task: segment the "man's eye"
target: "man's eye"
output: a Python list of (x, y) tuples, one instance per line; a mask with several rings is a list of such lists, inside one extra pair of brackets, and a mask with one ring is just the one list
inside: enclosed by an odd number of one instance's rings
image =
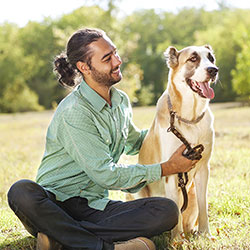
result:
[(111, 57), (108, 57), (105, 61), (105, 62), (109, 62), (111, 59)]

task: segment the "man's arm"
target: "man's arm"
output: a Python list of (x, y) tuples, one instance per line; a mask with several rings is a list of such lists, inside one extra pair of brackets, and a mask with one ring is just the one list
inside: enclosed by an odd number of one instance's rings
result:
[(137, 164), (121, 164), (115, 163), (111, 155), (109, 142), (102, 137), (97, 128), (96, 125), (91, 116), (84, 112), (78, 113), (76, 117), (69, 111), (65, 110), (60, 120), (57, 137), (60, 143), (65, 149), (69, 155), (88, 176), (92, 181), (106, 189), (128, 189), (136, 187), (139, 183), (149, 183), (161, 179), (161, 169), (160, 164), (145, 165)]

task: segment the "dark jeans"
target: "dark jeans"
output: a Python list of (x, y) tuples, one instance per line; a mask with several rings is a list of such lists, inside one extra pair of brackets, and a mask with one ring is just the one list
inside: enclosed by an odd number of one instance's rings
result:
[(84, 249), (99, 250), (106, 249), (110, 250), (115, 248), (113, 242), (128, 240), (140, 236), (151, 237), (162, 233), (162, 232), (171, 230), (178, 222), (178, 209), (175, 203), (169, 199), (156, 197), (140, 199), (128, 202), (116, 201), (110, 201), (103, 212), (89, 207), (86, 199), (78, 197), (71, 198), (63, 202), (57, 201), (54, 195), (43, 188), (35, 182), (28, 180), (20, 180), (12, 185), (8, 193), (8, 197), (9, 205), (21, 221), (27, 230), (35, 237), (38, 232), (42, 232), (49, 236), (63, 245), (67, 249), (74, 249), (79, 250)]

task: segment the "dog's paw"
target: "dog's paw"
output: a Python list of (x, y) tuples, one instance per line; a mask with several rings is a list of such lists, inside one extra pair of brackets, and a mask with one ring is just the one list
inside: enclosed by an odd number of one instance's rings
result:
[(216, 241), (216, 237), (211, 235), (209, 235), (208, 238), (209, 239), (212, 241)]
[(201, 237), (206, 238), (212, 241), (215, 241), (216, 240), (216, 236), (215, 238), (214, 236), (209, 233), (211, 232), (201, 232), (196, 231), (192, 232), (193, 236), (193, 237), (197, 238), (195, 237)]

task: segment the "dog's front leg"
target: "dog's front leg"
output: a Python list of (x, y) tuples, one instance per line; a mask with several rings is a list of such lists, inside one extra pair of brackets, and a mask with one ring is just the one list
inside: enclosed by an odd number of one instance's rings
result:
[(181, 240), (185, 237), (183, 227), (183, 218), (181, 212), (179, 214), (178, 223), (171, 231), (171, 237), (172, 239)]
[(208, 163), (202, 162), (200, 163), (202, 165), (196, 174), (195, 178), (195, 182), (197, 198), (199, 214), (198, 219), (198, 232), (201, 233), (206, 233), (210, 236), (209, 224), (208, 217), (208, 213), (207, 194), (207, 190), (209, 174), (209, 167)]
[[(181, 193), (181, 192), (178, 187), (177, 180), (177, 176), (175, 175), (170, 175), (172, 176), (168, 176), (166, 179), (165, 187), (166, 197), (174, 201), (180, 209), (182, 200)], [(178, 224), (175, 227), (171, 232), (171, 238), (174, 239), (183, 239), (183, 233), (184, 235), (183, 228), (183, 220), (181, 212), (179, 214)]]

